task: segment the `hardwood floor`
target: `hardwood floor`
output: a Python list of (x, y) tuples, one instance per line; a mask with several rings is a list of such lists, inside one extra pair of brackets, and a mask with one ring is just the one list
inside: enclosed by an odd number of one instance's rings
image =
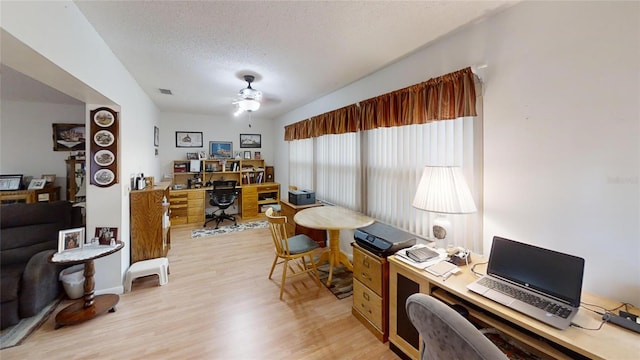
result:
[(67, 305), (68, 301), (62, 303), (45, 323), (21, 345), (0, 351), (1, 359), (290, 359), (399, 359), (388, 348), (388, 343), (382, 344), (351, 314), (352, 297), (339, 300), (324, 287), (319, 288), (313, 280), (306, 276), (293, 277), (287, 283), (283, 300), (278, 300), (281, 265), (277, 267), (272, 280), (267, 279), (274, 255), (269, 229), (257, 229), (211, 237), (191, 239), (191, 230), (196, 227), (180, 226), (172, 228), (172, 247), (169, 253), (170, 267), (169, 284), (159, 287), (157, 275), (135, 280), (130, 293), (122, 294), (115, 313), (108, 313), (83, 323), (54, 330), (54, 315)]

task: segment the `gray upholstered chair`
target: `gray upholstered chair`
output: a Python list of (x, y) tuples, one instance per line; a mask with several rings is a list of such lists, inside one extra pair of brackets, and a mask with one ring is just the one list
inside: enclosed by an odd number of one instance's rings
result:
[(423, 347), (421, 354), (421, 360), (454, 359), (462, 359), (467, 360), (478, 359), (499, 360), (508, 358), (504, 353), (465, 318), (452, 308), (429, 295), (417, 293), (408, 297), (406, 304), (406, 309), (408, 317), (423, 339)]

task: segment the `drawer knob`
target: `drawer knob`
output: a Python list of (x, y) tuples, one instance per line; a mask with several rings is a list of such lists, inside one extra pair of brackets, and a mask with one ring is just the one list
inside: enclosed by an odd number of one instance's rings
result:
[(363, 272), (361, 274), (364, 279), (371, 280), (371, 277), (367, 274)]
[(366, 268), (370, 268), (370, 264), (368, 260), (365, 258), (363, 261), (363, 266), (368, 267)]
[(363, 292), (363, 298), (368, 301), (370, 301), (370, 298), (368, 294)]

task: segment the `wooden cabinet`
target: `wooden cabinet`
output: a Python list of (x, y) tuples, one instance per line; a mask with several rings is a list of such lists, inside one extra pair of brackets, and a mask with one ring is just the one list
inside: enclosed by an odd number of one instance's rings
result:
[(47, 202), (51, 202), (60, 200), (60, 186), (49, 186), (42, 189), (32, 190), (0, 191), (0, 203), (24, 203)]
[(66, 165), (67, 179), (66, 200), (73, 202), (86, 202), (86, 188), (85, 179), (86, 175), (85, 166), (85, 159), (65, 159)]
[(388, 338), (388, 277), (389, 279), (388, 264), (385, 258), (379, 257), (353, 243), (353, 299), (352, 314), (360, 321), (382, 342), (386, 342)]
[(287, 201), (280, 201), (282, 215), (287, 217), (286, 229), (289, 237), (299, 234), (304, 234), (310, 237), (321, 247), (326, 247), (326, 230), (306, 228), (295, 223), (293, 218), (297, 212), (307, 208), (320, 206), (324, 206), (322, 204), (318, 203), (306, 205), (296, 205), (292, 204)]
[(277, 183), (263, 183), (265, 184), (243, 185), (241, 189), (241, 207), (242, 211), (241, 215), (243, 219), (249, 219), (258, 217), (266, 209), (265, 205), (274, 204), (279, 204), (279, 191), (280, 185)]
[(166, 257), (170, 247), (170, 233), (169, 202), (170, 196), (169, 189), (170, 183), (160, 183), (152, 188), (141, 190), (135, 190), (130, 192), (130, 230), (131, 252), (131, 263), (144, 260), (162, 257)]

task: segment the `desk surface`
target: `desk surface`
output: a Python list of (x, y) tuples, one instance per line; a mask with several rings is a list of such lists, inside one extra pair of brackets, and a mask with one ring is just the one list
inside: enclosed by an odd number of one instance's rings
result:
[(293, 220), (298, 224), (305, 227), (317, 229), (337, 230), (346, 229), (353, 229), (366, 226), (371, 224), (376, 220), (357, 212), (337, 206), (321, 206), (304, 209), (296, 213)]
[[(542, 323), (493, 301), (467, 290), (466, 286), (477, 279), (470, 270), (472, 264), (459, 267), (462, 271), (444, 281), (440, 278), (405, 263), (391, 255), (388, 259), (392, 265), (397, 266), (404, 272), (408, 271), (425, 278), (432, 284), (439, 287), (460, 298), (498, 316), (503, 319), (537, 334), (548, 340), (591, 358), (614, 359), (637, 359), (640, 354), (640, 334), (621, 328), (616, 325), (608, 323), (604, 324), (600, 330), (590, 330), (582, 329), (572, 326), (565, 330), (559, 330)], [(582, 307), (581, 307), (573, 322), (589, 329), (597, 329), (601, 322), (601, 316)], [(588, 307), (596, 309), (600, 306), (609, 309), (617, 308), (622, 303), (585, 292), (582, 293), (582, 303), (597, 305)], [(480, 263), (486, 261), (479, 256), (474, 254), (472, 258), (474, 262)], [(478, 265), (475, 270), (484, 274), (485, 265)]]

